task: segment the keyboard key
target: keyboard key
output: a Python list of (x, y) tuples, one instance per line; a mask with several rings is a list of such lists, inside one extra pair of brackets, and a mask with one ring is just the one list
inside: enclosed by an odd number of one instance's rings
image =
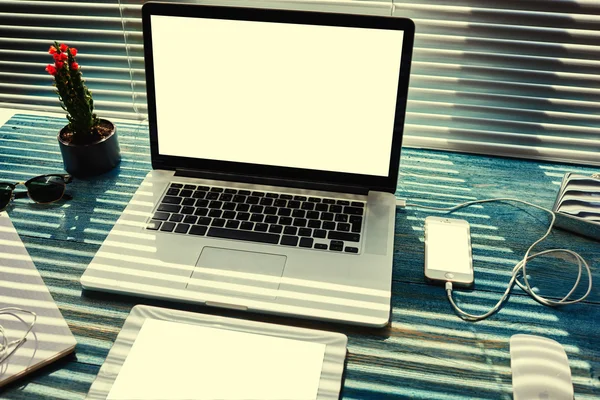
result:
[(330, 243), (329, 250), (338, 251), (342, 251), (343, 247), (343, 242), (341, 241), (332, 240)]
[(233, 196), (232, 194), (231, 194), (224, 193), (220, 195), (219, 199), (220, 201), (224, 201), (228, 202), (232, 200)]
[(341, 205), (330, 205), (329, 211), (333, 213), (341, 213), (342, 211), (343, 210)]
[(279, 208), (277, 212), (277, 215), (282, 216), (290, 216), (292, 212), (292, 210), (288, 208)]
[(329, 239), (346, 241), (353, 242), (359, 242), (360, 240), (360, 235), (355, 233), (344, 232), (334, 231), (329, 231), (328, 234), (327, 238)]
[(162, 203), (171, 204), (180, 204), (182, 200), (182, 198), (173, 196), (165, 196), (162, 201)]
[(220, 194), (216, 192), (212, 191), (210, 192), (208, 192), (205, 197), (208, 200), (217, 200), (220, 196)]
[(195, 207), (207, 207), (209, 203), (209, 201), (204, 199), (198, 199), (196, 202)]
[[(298, 236), (302, 236), (309, 237), (312, 235), (312, 229), (308, 228), (300, 228), (298, 231)], [(311, 246), (309, 247), (312, 247), (312, 243)]]
[(345, 247), (344, 251), (346, 252), (353, 253), (358, 253), (358, 248), (354, 247)]
[(245, 230), (252, 230), (254, 227), (254, 223), (246, 221), (240, 224), (240, 229)]
[(264, 207), (260, 205), (254, 205), (250, 207), (250, 212), (255, 213), (263, 213)]
[(266, 193), (266, 197), (275, 199), (279, 197), (280, 196), (276, 193)]
[(350, 223), (352, 224), (359, 223), (357, 224), (362, 224), (363, 218), (362, 216), (350, 215), (349, 220)]
[(182, 188), (183, 186), (182, 184), (174, 183), (173, 182), (170, 186), (170, 188)]
[(208, 228), (206, 226), (196, 225), (191, 226), (191, 227), (189, 231), (189, 234), (196, 235), (204, 235), (206, 232)]
[(276, 224), (278, 221), (278, 217), (274, 215), (267, 215), (265, 218), (264, 222), (267, 223), (272, 224)]
[(340, 231), (345, 232), (349, 232), (350, 230), (350, 224), (346, 223), (341, 223), (341, 222), (337, 224), (337, 230)]
[(293, 221), (293, 219), (289, 217), (279, 217), (279, 219), (278, 223), (281, 225), (291, 225)]
[(320, 216), (320, 219), (324, 221), (333, 221), (334, 215), (334, 214), (327, 212), (322, 212)]
[(310, 197), (309, 196), (308, 201), (315, 203), (320, 203), (321, 201), (321, 199), (316, 197)]
[(267, 207), (269, 206), (265, 207), (263, 213), (269, 215), (275, 215), (277, 211), (277, 208), (275, 207)]
[(187, 233), (190, 227), (190, 225), (185, 223), (179, 223), (175, 229), (174, 231), (177, 233), (181, 233), (183, 234)]
[(289, 203), (288, 204), (287, 207), (290, 208), (300, 208), (301, 203), (299, 202), (301, 201), (291, 200), (287, 202)]
[(335, 200), (331, 199), (323, 199), (322, 202), (326, 204), (335, 204)]
[(294, 200), (301, 201), (305, 201), (308, 199), (304, 196), (296, 195), (295, 197), (294, 195)]
[(172, 232), (175, 227), (176, 224), (172, 222), (163, 222), (161, 228), (160, 226), (160, 231), (171, 232)]
[(282, 199), (286, 200), (290, 200), (294, 198), (293, 197), (292, 195), (284, 194), (280, 194), (279, 198)]
[(327, 250), (327, 246), (326, 244), (316, 243), (314, 245), (315, 250), (316, 249)]
[(250, 206), (247, 204), (238, 204), (236, 207), (236, 211), (241, 212), (247, 212), (249, 210)]
[(287, 202), (286, 200), (278, 199), (274, 201), (273, 205), (277, 207), (286, 207)]
[(194, 215), (199, 216), (207, 216), (209, 210), (206, 208), (196, 208)]
[(330, 230), (334, 230), (335, 228), (335, 223), (330, 221), (325, 221), (324, 223), (323, 221), (322, 228), (325, 229)]
[(260, 223), (256, 223), (254, 229), (255, 231), (260, 232), (266, 232), (268, 229), (268, 224)]
[(184, 189), (189, 190), (196, 190), (196, 185), (188, 184), (187, 183), (184, 187)]
[(265, 193), (264, 192), (254, 191), (253, 193), (252, 191), (252, 196), (263, 197), (265, 196)]
[(157, 230), (161, 227), (159, 226), (163, 223), (160, 221), (151, 221), (147, 224), (146, 228), (150, 230)]
[(292, 211), (292, 216), (296, 218), (304, 218), (305, 216), (305, 212), (304, 210), (296, 209)]
[(194, 199), (190, 197), (185, 197), (187, 198), (184, 198), (181, 204), (185, 206), (191, 206), (195, 205), (196, 199)]
[(224, 189), (219, 187), (215, 187), (211, 188), (211, 190), (212, 192), (221, 193), (225, 190)]
[(229, 188), (224, 190), (224, 193), (231, 194), (236, 194), (238, 190)]
[(259, 223), (264, 221), (264, 218), (265, 216), (261, 214), (252, 214), (250, 218), (250, 221), (256, 222), (260, 222)]
[(189, 206), (185, 206), (181, 209), (181, 213), (184, 214), (190, 215), (194, 213), (196, 209), (195, 207)]
[(286, 226), (283, 231), (284, 234), (291, 235), (296, 235), (297, 233), (297, 228), (292, 226)]
[(212, 225), (210, 226), (223, 227), (224, 227), (226, 222), (226, 220), (221, 218), (215, 218), (214, 220), (213, 218)]
[(210, 190), (211, 189), (207, 186), (199, 186), (195, 189), (197, 190), (204, 191), (206, 192)]
[(233, 202), (238, 203), (244, 203), (246, 199), (246, 196), (241, 195), (237, 194), (239, 195), (234, 196), (232, 200)]
[(310, 221), (309, 219), (307, 226), (311, 228), (320, 228), (321, 226), (321, 221), (312, 219)]
[(311, 202), (303, 202), (301, 208), (304, 210), (314, 210), (315, 204)]
[(301, 238), (300, 239), (299, 246), (302, 247), (308, 248), (312, 248), (314, 240), (311, 238), (307, 237), (303, 237)]
[(279, 225), (270, 225), (269, 228), (269, 232), (274, 233), (281, 233), (283, 229), (283, 226)]
[(205, 191), (195, 191), (192, 196), (193, 198), (198, 199), (203, 199), (205, 197), (206, 193)]
[(340, 222), (347, 222), (348, 220), (348, 215), (344, 214), (336, 214), (334, 220)]
[(215, 209), (221, 209), (223, 202), (214, 200), (209, 203), (208, 208)]
[(328, 211), (329, 206), (326, 204), (322, 203), (318, 203), (317, 205), (316, 203), (315, 210), (318, 211)]
[(197, 222), (198, 225), (210, 225), (212, 219), (208, 217), (199, 217), (199, 218)]
[(169, 219), (170, 214), (165, 212), (156, 212), (152, 218), (156, 220), (158, 220), (165, 221)]
[(193, 190), (184, 189), (180, 191), (179, 196), (182, 197), (191, 197), (193, 193)]
[(218, 218), (220, 218), (222, 215), (222, 210), (215, 209), (211, 209), (208, 214), (209, 217)]
[(348, 206), (350, 203), (349, 201), (343, 200), (337, 200), (337, 204), (340, 205)]
[(169, 221), (176, 222), (181, 222), (183, 219), (185, 215), (181, 214), (171, 214)]
[(227, 219), (234, 219), (236, 214), (236, 212), (234, 211), (224, 211), (221, 217)]
[(248, 196), (245, 203), (253, 205), (254, 204), (258, 204), (260, 200), (260, 198), (255, 196)]
[(231, 202), (227, 202), (223, 204), (222, 209), (225, 210), (235, 210), (236, 206), (236, 204)]
[(363, 208), (347, 206), (345, 207), (344, 208), (344, 212), (345, 214), (358, 215), (362, 215), (364, 210)]
[(249, 231), (221, 228), (215, 227), (211, 227), (208, 231), (207, 236), (231, 239), (238, 240), (242, 240), (265, 243), (276, 244), (279, 242), (279, 235), (269, 233)]
[(183, 222), (189, 224), (194, 224), (197, 222), (198, 218), (197, 216), (189, 215), (188, 215), (184, 218)]
[(228, 220), (226, 223), (226, 227), (228, 228), (232, 228), (237, 229), (239, 226), (240, 222), (236, 220)]
[(170, 188), (167, 192), (166, 194), (170, 196), (178, 196), (179, 192), (179, 189), (175, 188)]
[(250, 217), (250, 213), (244, 212), (238, 212), (235, 218), (236, 220), (243, 221), (248, 221)]
[(291, 246), (296, 246), (298, 243), (298, 237), (294, 236), (291, 236), (283, 235), (281, 239), (281, 243), (279, 244)]
[(318, 238), (326, 238), (327, 231), (326, 231), (322, 229), (315, 229), (313, 232), (313, 237)]
[(311, 219), (319, 219), (319, 212), (315, 211), (308, 211), (306, 214), (306, 218)]
[(248, 190), (238, 190), (238, 194), (241, 195), (242, 195), (246, 196), (251, 194), (252, 193)]
[(266, 206), (272, 206), (273, 204), (273, 200), (274, 199), (265, 197), (260, 200), (259, 204)]
[(351, 204), (353, 207), (364, 207), (364, 203), (362, 202), (353, 201)]
[(307, 220), (302, 218), (295, 218), (293, 222), (293, 225), (297, 227), (305, 227), (307, 223)]

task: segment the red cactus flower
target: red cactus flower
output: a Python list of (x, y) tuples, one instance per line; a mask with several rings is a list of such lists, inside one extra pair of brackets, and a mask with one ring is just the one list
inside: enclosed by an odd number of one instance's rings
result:
[(61, 53), (60, 56), (60, 61), (64, 61), (68, 60), (68, 57), (67, 53)]
[(49, 50), (48, 51), (49, 54), (54, 54), (58, 51), (57, 50), (54, 46), (50, 46)]
[(57, 61), (55, 64), (55, 65), (57, 69), (61, 69), (64, 65), (64, 62), (60, 61)]
[(51, 65), (49, 65), (44, 69), (51, 75), (56, 75), (57, 71), (55, 67)]
[(54, 61), (61, 61), (61, 55), (58, 53), (54, 53), (53, 56)]
[(63, 52), (67, 51), (68, 47), (67, 45), (63, 43), (63, 44), (60, 45), (60, 50)]
[(79, 64), (77, 62), (73, 62), (70, 67), (73, 70), (78, 70), (79, 68)]
[(72, 56), (76, 56), (77, 54), (77, 49), (72, 47), (71, 46), (70, 51)]

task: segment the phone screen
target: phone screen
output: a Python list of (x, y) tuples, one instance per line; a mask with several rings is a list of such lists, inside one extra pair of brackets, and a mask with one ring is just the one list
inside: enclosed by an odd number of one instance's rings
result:
[(428, 221), (427, 234), (427, 269), (456, 273), (462, 273), (471, 274), (471, 269), (470, 250), (469, 225), (460, 223), (444, 222), (436, 220)]

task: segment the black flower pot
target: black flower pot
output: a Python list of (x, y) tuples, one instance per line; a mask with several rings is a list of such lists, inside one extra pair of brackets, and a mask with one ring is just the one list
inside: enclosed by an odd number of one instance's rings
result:
[(110, 133), (98, 141), (88, 144), (74, 144), (65, 140), (63, 134), (67, 132), (68, 126), (64, 127), (57, 136), (64, 164), (64, 167), (67, 172), (76, 177), (85, 177), (99, 175), (109, 171), (119, 164), (121, 160), (120, 149), (118, 141), (116, 128), (113, 123), (107, 120), (101, 119), (100, 122), (102, 126), (109, 129)]

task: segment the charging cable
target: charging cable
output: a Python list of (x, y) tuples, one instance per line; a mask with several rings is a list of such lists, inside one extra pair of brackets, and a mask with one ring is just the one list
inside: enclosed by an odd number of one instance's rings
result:
[(22, 338), (14, 340), (9, 342), (4, 327), (0, 324), (0, 364), (10, 357), (19, 347), (25, 343), (27, 335), (30, 333), (37, 319), (36, 313), (26, 310), (14, 307), (7, 307), (5, 308), (0, 308), (0, 315), (5, 314), (11, 315), (16, 318), (21, 319), (16, 313), (20, 312), (29, 314), (33, 316), (33, 319), (29, 326), (27, 331)]
[[(532, 244), (527, 250), (522, 260), (517, 263), (513, 269), (512, 276), (507, 288), (504, 294), (495, 306), (491, 310), (484, 314), (478, 315), (469, 314), (458, 307), (454, 301), (452, 295), (452, 282), (446, 282), (445, 288), (449, 301), (459, 316), (464, 319), (470, 321), (477, 321), (482, 320), (492, 315), (499, 310), (501, 306), (508, 297), (515, 283), (524, 291), (541, 304), (552, 307), (576, 303), (584, 300), (590, 294), (592, 287), (592, 274), (589, 266), (582, 256), (575, 252), (567, 249), (553, 249), (531, 254), (533, 248), (547, 238), (551, 232), (556, 219), (555, 213), (550, 210), (528, 202), (511, 198), (499, 198), (495, 199), (489, 199), (466, 202), (453, 207), (441, 208), (408, 203), (404, 200), (401, 200), (397, 203), (399, 207), (407, 206), (440, 211), (451, 213), (459, 209), (467, 207), (474, 204), (494, 202), (516, 202), (537, 208), (550, 214), (551, 221), (547, 231), (543, 236)], [(574, 258), (578, 264), (578, 273), (577, 278), (573, 286), (567, 294), (561, 299), (557, 301), (542, 296), (535, 293), (531, 287), (527, 275), (526, 268), (527, 262), (537, 257), (552, 253), (562, 253)], [(588, 277), (588, 288), (584, 295), (577, 299), (569, 299), (579, 285), (582, 275), (583, 267), (585, 267)], [(519, 275), (523, 278), (523, 283), (518, 279)]]

